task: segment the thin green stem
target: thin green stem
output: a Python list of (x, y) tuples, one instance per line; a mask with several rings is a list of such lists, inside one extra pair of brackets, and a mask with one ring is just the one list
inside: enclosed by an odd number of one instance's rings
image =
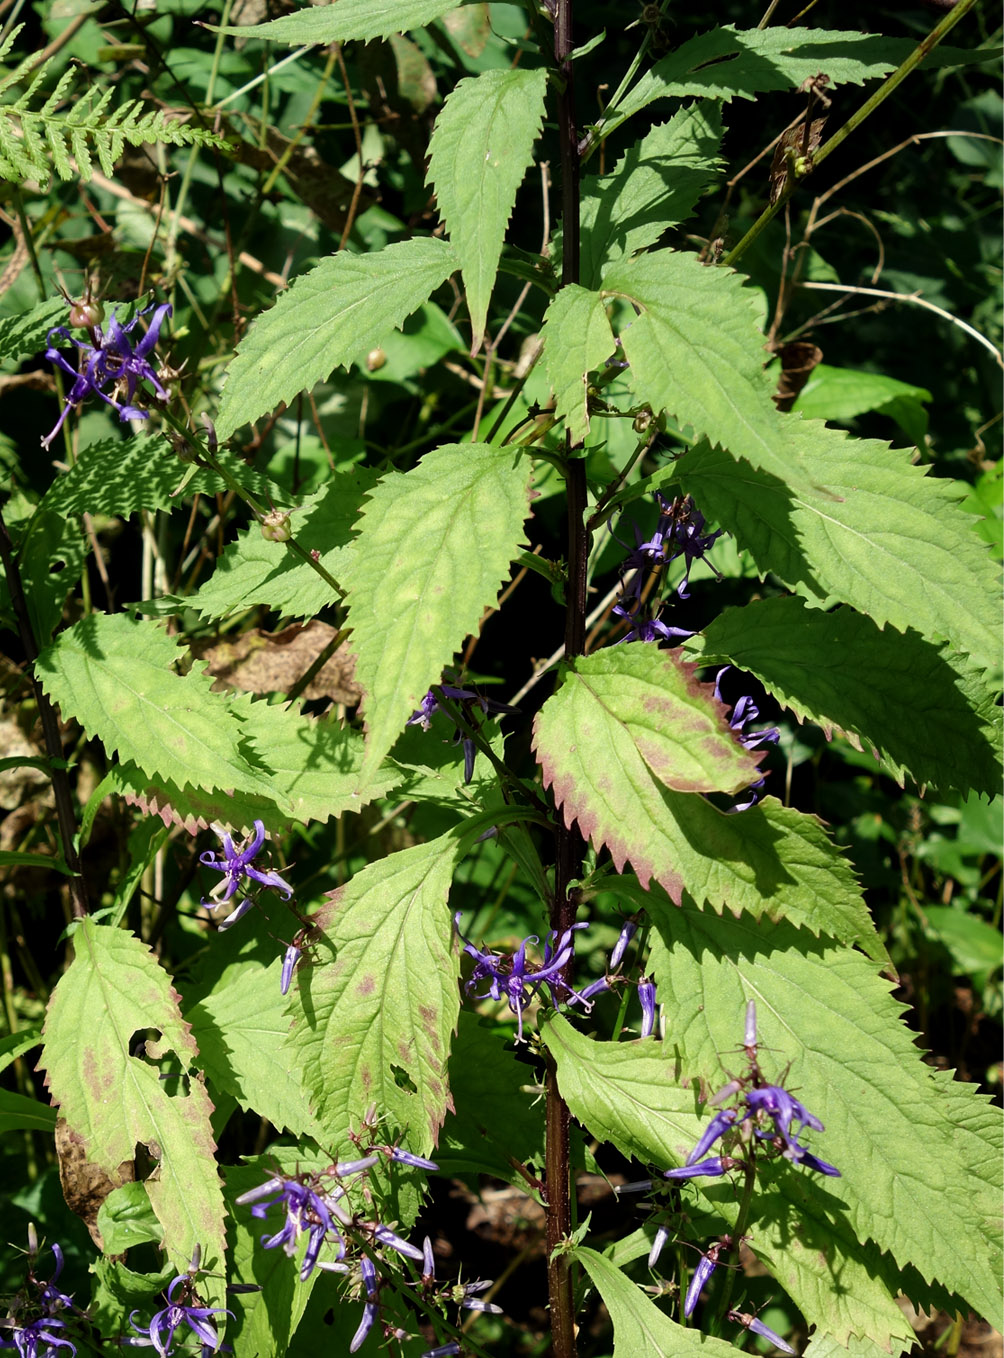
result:
[(738, 1267), (742, 1239), (749, 1223), (756, 1179), (756, 1161), (752, 1156), (746, 1170), (743, 1194), (733, 1232), (732, 1244), (724, 1261), (731, 1266), (725, 1269), (722, 1289), (716, 1304), (714, 1317), (708, 1331), (717, 1334), (721, 1323), (730, 1308)]
[[(955, 6), (866, 102), (812, 157), (811, 168), (816, 169), (885, 101), (966, 14), (977, 4), (980, 0), (959, 0)], [(791, 175), (785, 188), (775, 203), (768, 206), (741, 240), (722, 260), (722, 264), (732, 266), (759, 237), (777, 214), (792, 197), (801, 180), (797, 175)]]

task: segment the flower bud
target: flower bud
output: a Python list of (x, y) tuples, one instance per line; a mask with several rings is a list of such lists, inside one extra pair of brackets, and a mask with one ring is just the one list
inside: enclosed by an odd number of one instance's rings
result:
[(84, 300), (73, 304), (70, 309), (69, 318), (71, 326), (89, 330), (100, 324), (104, 318), (104, 308), (100, 302)]
[(292, 532), (288, 512), (272, 510), (261, 518), (261, 530), (263, 538), (267, 541), (283, 543), (289, 541), (292, 536)]

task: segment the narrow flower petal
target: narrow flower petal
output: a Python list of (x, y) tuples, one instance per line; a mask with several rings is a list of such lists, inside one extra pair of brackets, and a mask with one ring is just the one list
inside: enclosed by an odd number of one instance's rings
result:
[(656, 1007), (656, 988), (655, 983), (643, 977), (638, 986), (638, 996), (642, 1009), (643, 1018), (640, 1036), (644, 1039), (652, 1035), (655, 1027)]
[(374, 1232), (375, 1239), (381, 1244), (392, 1248), (403, 1255), (423, 1263), (423, 1255), (422, 1251), (397, 1235), (386, 1226), (378, 1225)]
[(735, 1109), (725, 1109), (714, 1116), (685, 1163), (690, 1167), (702, 1158), (713, 1143), (732, 1127), (738, 1115)]
[(616, 971), (638, 927), (636, 921), (628, 920), (624, 923), (609, 959), (609, 971)]
[(695, 1309), (700, 1296), (701, 1292), (717, 1266), (716, 1261), (705, 1255), (694, 1270), (686, 1295), (684, 1305), (684, 1315), (689, 1318)]
[(358, 1328), (349, 1346), (349, 1352), (354, 1353), (360, 1348), (369, 1334), (377, 1317), (379, 1308), (375, 1303), (367, 1302), (364, 1307), (363, 1316)]
[(366, 1171), (376, 1164), (379, 1158), (376, 1154), (351, 1161), (339, 1162), (334, 1166), (334, 1173), (340, 1177), (344, 1177)]
[(419, 1358), (453, 1358), (461, 1353), (461, 1344), (457, 1341), (451, 1341), (451, 1342), (435, 1348), (424, 1351)]
[(719, 1177), (727, 1171), (726, 1158), (714, 1157), (663, 1172), (665, 1178), (680, 1181), (702, 1176)]
[(391, 1151), (391, 1159), (403, 1164), (433, 1172), (438, 1171), (439, 1167), (436, 1163), (413, 1154), (399, 1147), (394, 1147)]
[(660, 1226), (655, 1235), (648, 1259), (648, 1265), (650, 1269), (655, 1267), (663, 1249), (670, 1236), (669, 1228), (665, 1226)]

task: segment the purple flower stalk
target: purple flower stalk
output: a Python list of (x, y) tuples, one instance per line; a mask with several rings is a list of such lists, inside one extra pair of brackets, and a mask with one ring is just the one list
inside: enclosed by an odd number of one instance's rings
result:
[[(123, 422), (133, 418), (148, 419), (148, 413), (134, 405), (138, 384), (142, 381), (149, 383), (160, 400), (165, 402), (169, 397), (149, 359), (159, 339), (161, 326), (173, 309), (165, 302), (159, 306), (151, 304), (123, 326), (114, 309), (106, 329), (97, 324), (90, 329), (91, 343), (76, 339), (66, 327), (60, 326), (49, 331), (46, 358), (74, 379), (56, 424), (42, 442), (42, 446), (48, 449), (74, 406), (92, 396), (97, 397), (113, 408)], [(54, 344), (54, 336), (73, 345), (80, 351), (80, 367), (74, 367)], [(154, 312), (146, 331), (134, 346), (132, 335), (140, 319)]]
[(488, 990), (476, 998), (506, 999), (518, 1023), (517, 1041), (523, 1041), (522, 1017), (524, 1009), (543, 984), (547, 986), (553, 1003), (557, 1005), (560, 995), (569, 995), (569, 1003), (580, 1002), (591, 1008), (591, 1002), (574, 990), (559, 975), (573, 955), (573, 932), (589, 926), (585, 924), (572, 925), (557, 938), (553, 930), (545, 941), (543, 964), (537, 971), (529, 970), (526, 957), (527, 944), (538, 941), (536, 936), (528, 936), (511, 957), (478, 950), (459, 930), (459, 912), (455, 915), (454, 922), (465, 952), (476, 960), (476, 965), (464, 988), (470, 993), (481, 980), (488, 980)]
[[(221, 833), (222, 853), (218, 858), (210, 851), (202, 853), (199, 860), (202, 865), (224, 874), (221, 880), (211, 892), (209, 900), (203, 899), (202, 905), (211, 910), (230, 901), (249, 879), (264, 886), (282, 891), (287, 901), (293, 897), (293, 891), (280, 875), (272, 871), (263, 871), (253, 866), (253, 861), (265, 843), (265, 829), (262, 821), (255, 820), (253, 833), (246, 845), (238, 851), (229, 832)], [(251, 907), (252, 898), (244, 898), (221, 923), (220, 929), (227, 929), (237, 922)]]
[[(217, 1307), (206, 1307), (187, 1304), (192, 1297), (192, 1275), (187, 1272), (173, 1279), (167, 1290), (168, 1306), (155, 1314), (147, 1328), (138, 1327), (131, 1315), (130, 1324), (137, 1334), (148, 1337), (148, 1341), (162, 1358), (166, 1358), (173, 1346), (175, 1332), (182, 1325), (186, 1326), (210, 1352), (217, 1352), (220, 1344), (218, 1333), (208, 1318), (217, 1313), (233, 1315), (230, 1311)], [(178, 1288), (183, 1288), (183, 1301), (174, 1301)]]
[[(759, 709), (750, 696), (742, 696), (735, 705), (729, 720), (730, 727), (741, 745), (748, 751), (752, 751), (763, 745), (777, 744), (780, 738), (780, 731), (775, 727), (754, 731), (749, 730), (750, 723), (759, 720)], [(753, 796), (732, 808), (733, 813), (748, 809), (757, 803), (766, 778), (761, 776), (749, 789)], [(719, 671), (715, 679), (714, 696), (718, 701), (723, 702), (720, 690), (721, 679), (731, 666), (724, 666)], [(755, 1014), (754, 1010), (754, 1032), (755, 1028)]]

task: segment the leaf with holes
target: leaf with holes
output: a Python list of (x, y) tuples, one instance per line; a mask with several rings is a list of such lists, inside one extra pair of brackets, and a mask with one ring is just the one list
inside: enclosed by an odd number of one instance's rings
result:
[(447, 902), (457, 851), (457, 839), (449, 835), (398, 852), (364, 868), (330, 896), (315, 916), (310, 940), (311, 962), (298, 968), (290, 998), (295, 1024), (287, 1040), (288, 1061), (297, 1069), (332, 1151), (347, 1151), (349, 1129), (358, 1128), (371, 1102), (392, 1127), (406, 1133), (410, 1150), (424, 1156), (435, 1146), (446, 1112), (452, 1107), (447, 1076), (450, 1044), (459, 1013), (458, 960), (452, 921)]
[[(110, 1174), (135, 1155), (137, 1145), (145, 1147), (159, 1168), (145, 1183), (155, 1213), (164, 1229), (164, 1246), (178, 1273), (188, 1267), (195, 1245), (201, 1246), (203, 1266), (210, 1271), (199, 1284), (214, 1305), (224, 1305), (224, 1210), (210, 1122), (213, 1107), (198, 1071), (198, 1052), (187, 1025), (182, 1021), (175, 992), (153, 953), (131, 933), (84, 919), (73, 932), (74, 959), (51, 994), (44, 1030), (44, 1049), (40, 1064), (53, 1100), (84, 1144), (88, 1160)], [(179, 1072), (169, 1081), (160, 1080), (160, 1064), (170, 1057)]]
[(443, 670), (467, 635), (475, 631), (486, 607), (494, 603), (512, 561), (524, 545), (523, 525), (529, 511), (530, 464), (511, 448), (459, 443), (434, 449), (406, 474), (391, 473), (376, 486), (363, 510), (353, 555), (343, 574), (348, 593), (348, 623), (353, 629), (352, 646), (357, 658), (355, 678), (363, 691), (368, 750), (360, 778), (370, 779), (432, 684), (440, 682)]
[(442, 216), (461, 267), (473, 332), (472, 353), (479, 349), (506, 229), (518, 190), (532, 159), (533, 146), (542, 126), (547, 78), (546, 69), (513, 68), (489, 71), (459, 81), (447, 98), (437, 118), (430, 144), (427, 182), (434, 187)]

